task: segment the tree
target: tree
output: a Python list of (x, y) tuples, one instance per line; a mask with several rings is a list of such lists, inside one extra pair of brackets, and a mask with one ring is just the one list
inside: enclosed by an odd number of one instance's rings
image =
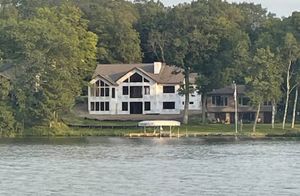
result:
[(140, 41), (138, 32), (134, 29), (134, 25), (137, 21), (138, 15), (132, 5), (132, 3), (122, 0), (118, 0), (114, 1), (110, 0), (99, 1), (93, 0), (74, 0), (77, 4), (83, 11), (87, 20), (89, 20), (89, 30), (95, 33), (99, 37), (97, 45), (97, 58), (98, 62), (103, 63), (132, 63), (141, 62), (142, 56), (140, 45)]
[(245, 79), (249, 88), (248, 95), (252, 103), (257, 109), (256, 115), (253, 127), (253, 132), (255, 132), (260, 112), (261, 105), (265, 102), (273, 101), (274, 97), (278, 97), (278, 91), (280, 91), (281, 81), (281, 72), (279, 58), (274, 54), (270, 51), (270, 48), (262, 49), (257, 49), (253, 59), (253, 66), (249, 75), (246, 79)]
[(282, 129), (285, 129), (285, 125), (287, 116), (289, 101), (290, 94), (293, 90), (293, 89), (297, 87), (297, 82), (296, 84), (291, 86), (291, 80), (294, 74), (295, 74), (295, 70), (293, 66), (299, 57), (300, 52), (299, 48), (300, 49), (297, 41), (292, 33), (287, 33), (284, 38), (283, 44), (281, 50), (284, 67), (285, 78), (286, 82), (286, 92), (285, 105), (284, 114), (283, 118)]
[(10, 82), (8, 78), (5, 76), (1, 74), (0, 75), (0, 131), (2, 135), (6, 132), (12, 131), (15, 130), (15, 123), (16, 123), (12, 109), (11, 104), (9, 97), (9, 94), (11, 90)]
[[(17, 99), (17, 108), (26, 125), (32, 126), (38, 124), (42, 124), (46, 123), (51, 126), (53, 122), (58, 121), (61, 113), (67, 111), (73, 106), (75, 97), (79, 94), (83, 85), (83, 80), (87, 75), (95, 66), (95, 59), (97, 38), (95, 34), (87, 31), (87, 21), (82, 19), (80, 10), (72, 5), (68, 3), (57, 7), (45, 7), (36, 9), (35, 15), (3, 27), (2, 35), (13, 43), (10, 47), (4, 50), (5, 56), (10, 58), (15, 57), (16, 61), (15, 64), (17, 71), (15, 76), (16, 80), (13, 85), (15, 95)], [(15, 55), (10, 55), (9, 51), (14, 51)]]

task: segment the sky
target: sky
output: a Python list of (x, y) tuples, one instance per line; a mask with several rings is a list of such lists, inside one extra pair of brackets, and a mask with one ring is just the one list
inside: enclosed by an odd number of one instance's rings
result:
[[(283, 16), (287, 17), (291, 15), (293, 11), (300, 11), (300, 0), (226, 0), (229, 2), (253, 2), (257, 4), (261, 4), (263, 6), (261, 7), (267, 8), (270, 12), (274, 13), (279, 17), (283, 17)], [(193, 0), (160, 0), (167, 6), (171, 6), (180, 3), (186, 2), (190, 2)]]

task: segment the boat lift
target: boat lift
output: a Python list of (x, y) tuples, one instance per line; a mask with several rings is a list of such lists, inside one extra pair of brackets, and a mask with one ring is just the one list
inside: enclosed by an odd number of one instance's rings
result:
[[(178, 129), (178, 137), (179, 135), (179, 126), (182, 124), (178, 121), (170, 120), (151, 120), (147, 121), (142, 121), (138, 123), (138, 126), (143, 127), (145, 136), (146, 134), (147, 127), (152, 127), (153, 129), (153, 135), (156, 135), (156, 131), (159, 131), (159, 135), (161, 138), (162, 134), (169, 134), (169, 137), (172, 137), (172, 131), (173, 127), (177, 127)], [(168, 132), (164, 132), (164, 127), (168, 127), (169, 129), (169, 131)]]

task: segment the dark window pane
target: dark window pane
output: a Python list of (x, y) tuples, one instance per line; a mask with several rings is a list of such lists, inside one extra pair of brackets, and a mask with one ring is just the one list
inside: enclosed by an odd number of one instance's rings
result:
[(129, 82), (127, 78), (124, 82), (124, 83), (128, 83)]
[(137, 73), (133, 74), (130, 78), (130, 82), (142, 82), (142, 76)]
[(164, 86), (163, 89), (163, 93), (175, 93), (175, 87), (173, 86)]
[(100, 86), (104, 86), (104, 82), (102, 80), (100, 83)]
[(142, 98), (143, 97), (142, 94), (142, 87), (140, 86), (134, 86), (130, 87), (130, 98)]
[(100, 96), (103, 97), (104, 97), (104, 88), (100, 88)]
[(112, 88), (112, 98), (115, 98), (115, 88)]
[(99, 102), (96, 102), (96, 111), (100, 111), (99, 106)]
[(122, 102), (122, 111), (128, 111), (128, 102)]
[(96, 86), (99, 87), (100, 85), (100, 81), (98, 81), (100, 80), (96, 81)]
[(123, 95), (128, 95), (128, 87), (127, 86), (123, 86)]
[(100, 102), (101, 104), (100, 103), (101, 107), (101, 111), (104, 111), (104, 102)]
[(105, 88), (105, 96), (108, 97), (109, 95), (109, 88)]
[(105, 102), (105, 111), (109, 111), (110, 110), (109, 103), (110, 102)]
[(195, 103), (193, 102), (189, 102), (190, 105), (193, 105)]
[(163, 102), (163, 109), (175, 109), (175, 102)]
[(143, 103), (146, 105), (144, 105), (145, 111), (150, 111), (151, 109), (151, 102), (147, 102)]
[(95, 111), (95, 102), (91, 102), (91, 111)]

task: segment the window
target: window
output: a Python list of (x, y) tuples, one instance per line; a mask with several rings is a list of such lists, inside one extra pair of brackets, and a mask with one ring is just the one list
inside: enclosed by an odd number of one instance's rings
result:
[(112, 88), (112, 98), (115, 98), (115, 88)]
[(239, 97), (238, 102), (239, 100), (239, 105), (244, 106), (249, 106), (250, 104), (250, 99), (247, 97)]
[(123, 95), (128, 95), (128, 86), (123, 86)]
[(96, 102), (96, 111), (100, 111), (99, 106), (99, 102)]
[(164, 86), (163, 89), (163, 93), (175, 93), (175, 87), (173, 86)]
[(100, 102), (101, 109), (100, 107), (101, 111), (104, 111), (104, 102)]
[(150, 95), (150, 86), (144, 86), (144, 94), (146, 95)]
[(144, 82), (148, 82), (150, 81), (145, 78), (144, 79)]
[(130, 78), (130, 82), (142, 82), (142, 78), (143, 80), (142, 76), (137, 73), (134, 73)]
[(98, 80), (91, 88), (91, 96), (102, 97), (108, 97), (109, 95), (109, 85), (102, 81), (103, 80)]
[(175, 102), (163, 102), (163, 109), (175, 109)]
[(110, 109), (109, 102), (105, 102), (105, 111), (109, 111)]
[(142, 92), (142, 86), (131, 86), (130, 89), (130, 98), (141, 98), (143, 97)]
[(144, 110), (146, 111), (150, 111), (151, 109), (151, 102), (145, 102), (144, 105)]
[(109, 111), (110, 107), (109, 109), (109, 102), (91, 102), (91, 111)]
[(127, 78), (124, 82), (124, 83), (128, 83), (129, 81)]
[(225, 96), (212, 96), (212, 105), (219, 106), (227, 106), (228, 104), (228, 98)]
[(190, 105), (193, 105), (195, 103), (193, 102), (189, 102)]
[(128, 111), (128, 102), (122, 102), (122, 111)]
[(91, 104), (91, 111), (95, 111), (95, 102), (94, 102), (89, 103)]

